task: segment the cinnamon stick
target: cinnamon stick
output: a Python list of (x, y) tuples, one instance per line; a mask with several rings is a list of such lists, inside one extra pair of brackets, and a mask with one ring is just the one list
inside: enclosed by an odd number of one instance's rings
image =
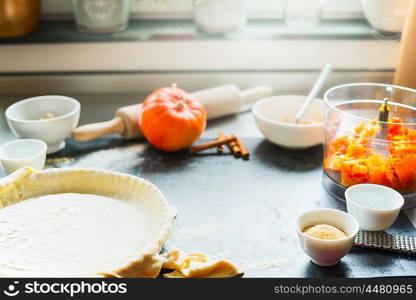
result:
[(234, 141), (230, 143), (229, 142), (229, 147), (231, 151), (234, 155), (236, 158), (241, 157), (242, 153), (241, 154), (241, 150), (237, 142), (237, 138), (236, 135), (232, 134), (231, 137), (236, 139)]
[(244, 144), (242, 140), (238, 137), (237, 138), (237, 143), (240, 149), (242, 158), (245, 160), (249, 160), (250, 154), (250, 153)]
[[(221, 131), (217, 133), (217, 140), (223, 140), (225, 138), (225, 134)], [(224, 152), (224, 144), (220, 144), (222, 145), (217, 146), (217, 152), (221, 154), (225, 153)]]
[(236, 143), (237, 139), (235, 136), (231, 136), (223, 139), (219, 140), (212, 141), (204, 144), (193, 147), (191, 150), (192, 153), (196, 153), (207, 149), (217, 147), (221, 145), (233, 143)]

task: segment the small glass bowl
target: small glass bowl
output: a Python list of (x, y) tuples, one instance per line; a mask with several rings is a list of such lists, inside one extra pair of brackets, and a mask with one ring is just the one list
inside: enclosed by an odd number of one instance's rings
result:
[[(324, 94), (325, 123), (324, 128), (324, 175), (323, 184), (329, 194), (341, 200), (345, 200), (345, 189), (351, 186), (364, 183), (384, 185), (396, 190), (404, 196), (406, 208), (416, 206), (416, 108), (412, 106), (416, 101), (416, 90), (387, 84), (355, 83), (333, 87)], [(379, 122), (379, 112), (385, 98), (389, 99), (389, 117), (388, 122)]]

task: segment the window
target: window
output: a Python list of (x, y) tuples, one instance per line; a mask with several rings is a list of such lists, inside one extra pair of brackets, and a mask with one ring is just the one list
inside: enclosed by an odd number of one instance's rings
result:
[[(132, 18), (161, 19), (186, 19), (192, 17), (192, 5), (193, 0), (161, 0), (157, 1), (151, 0), (131, 0), (131, 6)], [(351, 19), (362, 18), (362, 12), (361, 5), (359, 0), (324, 0), (323, 17), (331, 19)], [(285, 0), (247, 0), (249, 8), (249, 16), (253, 19), (273, 19), (282, 18)], [(72, 8), (71, 7), (71, 0), (43, 0), (42, 5), (43, 15), (47, 18), (66, 18), (71, 17)]]

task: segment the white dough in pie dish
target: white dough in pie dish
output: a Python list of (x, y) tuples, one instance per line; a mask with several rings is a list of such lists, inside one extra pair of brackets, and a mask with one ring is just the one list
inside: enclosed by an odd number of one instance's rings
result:
[(0, 277), (76, 277), (99, 276), (124, 277), (154, 277), (158, 275), (162, 266), (159, 254), (164, 241), (169, 237), (174, 216), (162, 193), (153, 184), (134, 176), (114, 172), (79, 169), (54, 169), (34, 173), (29, 169), (22, 169), (8, 178), (0, 180), (0, 202), (3, 207), (0, 211)]

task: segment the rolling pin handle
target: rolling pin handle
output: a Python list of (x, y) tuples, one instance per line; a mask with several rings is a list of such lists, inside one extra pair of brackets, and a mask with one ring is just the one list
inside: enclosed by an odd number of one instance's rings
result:
[(123, 119), (120, 117), (116, 117), (109, 121), (84, 125), (77, 128), (72, 132), (72, 139), (76, 141), (88, 141), (112, 133), (117, 133), (122, 134), (125, 129), (125, 125)]

